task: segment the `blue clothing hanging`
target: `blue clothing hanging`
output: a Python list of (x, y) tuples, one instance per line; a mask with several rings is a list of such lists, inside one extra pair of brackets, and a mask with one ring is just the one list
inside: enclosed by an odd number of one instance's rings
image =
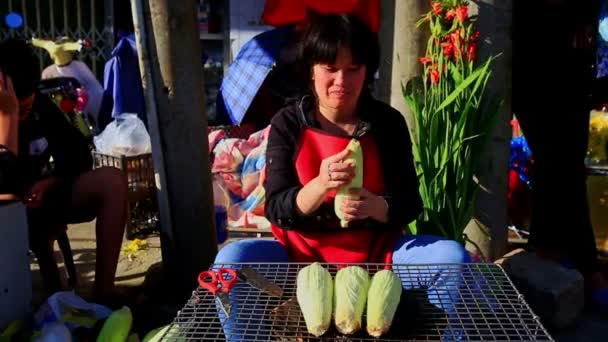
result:
[(137, 51), (134, 33), (130, 34), (118, 34), (121, 38), (112, 53), (112, 58), (106, 62), (104, 70), (104, 90), (105, 104), (102, 111), (106, 120), (99, 120), (107, 123), (117, 116), (124, 113), (135, 113), (147, 125), (145, 104)]

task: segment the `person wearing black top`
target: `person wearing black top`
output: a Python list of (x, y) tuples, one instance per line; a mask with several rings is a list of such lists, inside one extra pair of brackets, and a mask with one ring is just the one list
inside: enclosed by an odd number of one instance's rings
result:
[[(513, 66), (513, 108), (532, 151), (534, 162), (532, 177), (532, 212), (529, 245), (541, 257), (567, 265), (573, 265), (583, 274), (589, 303), (608, 313), (608, 279), (601, 271), (596, 243), (590, 217), (587, 193), (585, 160), (589, 128), (589, 115), (594, 103), (593, 90), (595, 70), (597, 23), (600, 6), (600, 0), (533, 0), (515, 3), (514, 9)], [(546, 138), (547, 132), (562, 132), (558, 140)], [(530, 56), (541, 56), (536, 61)]]
[(16, 157), (18, 145), (17, 139), (18, 123), (18, 101), (15, 94), (12, 80), (8, 77), (0, 69), (0, 201), (11, 200), (15, 193), (19, 191), (19, 186), (17, 182), (12, 181), (18, 174)]
[(54, 229), (64, 224), (90, 221), (96, 219), (97, 260), (95, 274), (95, 298), (98, 302), (111, 301), (115, 295), (114, 280), (127, 215), (127, 182), (122, 172), (115, 168), (101, 168), (92, 170), (92, 158), (86, 138), (70, 124), (57, 106), (46, 96), (36, 91), (40, 79), (38, 61), (30, 47), (23, 41), (10, 39), (0, 43), (0, 67), (3, 79), (0, 89), (0, 113), (9, 113), (0, 115), (0, 143), (7, 142), (4, 154), (10, 154), (10, 167), (5, 165), (0, 175), (0, 186), (5, 185), (3, 190), (20, 198), (26, 203), (30, 238), (30, 245), (41, 263), (45, 261), (43, 278), (48, 291), (54, 292), (60, 289), (56, 276), (56, 263), (47, 263), (54, 258), (48, 248), (48, 236)]
[[(310, 84), (308, 94), (281, 109), (272, 119), (266, 152), (265, 213), (271, 224), (276, 240), (256, 239), (239, 240), (223, 247), (215, 258), (215, 265), (248, 262), (299, 262), (415, 264), (438, 264), (431, 272), (420, 275), (415, 285), (404, 281), (404, 289), (425, 289), (428, 293), (429, 302), (447, 313), (453, 312), (458, 289), (461, 284), (458, 271), (450, 274), (441, 264), (470, 262), (470, 256), (460, 243), (437, 236), (405, 234), (406, 226), (422, 212), (418, 180), (413, 159), (411, 141), (405, 119), (396, 109), (373, 98), (369, 89), (379, 62), (377, 36), (355, 16), (346, 15), (321, 15), (313, 17), (305, 31), (299, 47), (306, 79), (302, 84)], [(340, 200), (336, 193), (340, 187), (348, 185), (358, 171), (349, 160), (347, 146), (353, 139), (359, 142), (362, 152), (362, 187), (354, 190), (353, 197)], [(255, 330), (257, 322), (246, 328), (224, 320), (225, 334), (230, 337), (233, 329)], [(233, 290), (233, 314), (238, 311), (238, 289)], [(342, 210), (345, 227), (334, 211), (335, 203)]]

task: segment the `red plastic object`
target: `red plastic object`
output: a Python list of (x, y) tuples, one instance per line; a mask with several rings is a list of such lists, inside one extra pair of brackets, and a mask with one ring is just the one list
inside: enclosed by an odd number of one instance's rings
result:
[(65, 113), (69, 113), (73, 112), (76, 106), (76, 105), (71, 99), (62, 99), (59, 104), (60, 109)]
[(219, 291), (227, 293), (235, 286), (238, 280), (238, 276), (235, 270), (225, 268), (221, 268), (216, 271), (209, 270), (201, 272), (198, 277), (198, 282), (201, 287), (209, 291), (214, 295)]
[(278, 27), (298, 23), (305, 21), (307, 8), (323, 14), (339, 14), (350, 13), (358, 17), (367, 24), (374, 32), (378, 32), (379, 26), (379, 0), (276, 0), (266, 0), (262, 18), (265, 24)]

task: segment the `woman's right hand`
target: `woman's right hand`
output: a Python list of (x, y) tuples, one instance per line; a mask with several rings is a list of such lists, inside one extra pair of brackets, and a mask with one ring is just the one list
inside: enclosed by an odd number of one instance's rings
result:
[(345, 185), (349, 184), (354, 176), (354, 164), (345, 160), (348, 156), (350, 152), (348, 149), (344, 149), (344, 150), (323, 160), (321, 164), (318, 179), (320, 183), (326, 191), (330, 191)]
[(8, 75), (4, 74), (0, 69), (0, 113), (7, 115), (17, 115), (19, 111), (19, 105), (18, 100), (15, 94), (12, 81)]
[(354, 175), (354, 166), (349, 162), (344, 162), (350, 152), (346, 149), (323, 160), (320, 166), (319, 175), (301, 189), (298, 193), (296, 199), (296, 209), (299, 215), (306, 216), (313, 214), (323, 203), (328, 193), (333, 190), (350, 183)]

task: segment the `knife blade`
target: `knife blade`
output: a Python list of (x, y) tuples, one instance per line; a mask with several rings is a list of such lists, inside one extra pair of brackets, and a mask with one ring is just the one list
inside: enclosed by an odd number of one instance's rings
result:
[(239, 278), (254, 287), (272, 296), (281, 298), (283, 294), (282, 288), (270, 281), (266, 278), (253, 269), (249, 267), (242, 267), (238, 272)]

